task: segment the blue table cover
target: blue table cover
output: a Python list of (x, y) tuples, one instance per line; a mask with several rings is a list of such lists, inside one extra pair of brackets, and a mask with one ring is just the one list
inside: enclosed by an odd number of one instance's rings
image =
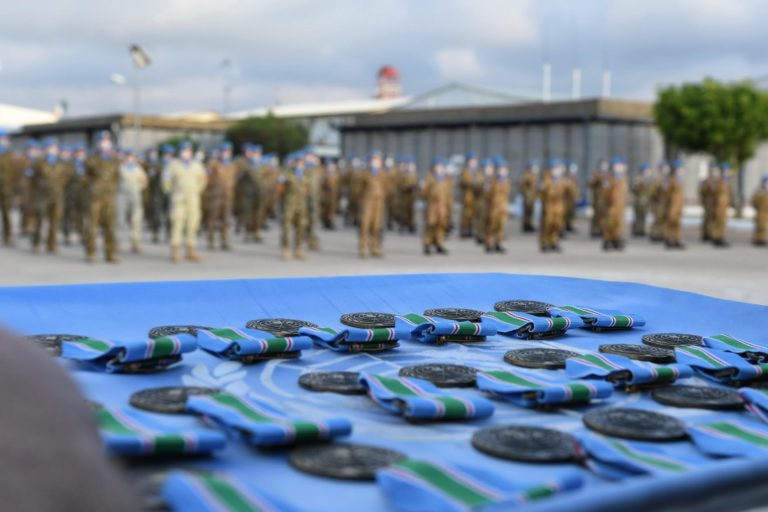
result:
[[(374, 404), (368, 397), (311, 392), (298, 387), (297, 378), (306, 371), (361, 371), (395, 376), (401, 366), (430, 362), (462, 363), (486, 370), (510, 368), (501, 358), (508, 349), (542, 346), (594, 352), (603, 343), (639, 342), (642, 334), (652, 332), (685, 332), (703, 335), (727, 332), (747, 340), (766, 341), (768, 308), (644, 285), (553, 277), (494, 274), (437, 274), (388, 276), (111, 284), (0, 288), (0, 322), (24, 334), (63, 332), (124, 340), (145, 336), (150, 327), (173, 324), (244, 326), (249, 319), (272, 317), (300, 318), (322, 325), (337, 325), (340, 314), (359, 311), (416, 312), (433, 307), (465, 307), (491, 311), (496, 300), (531, 299), (557, 304), (578, 304), (600, 309), (615, 309), (640, 314), (647, 320), (646, 326), (632, 330), (600, 333), (574, 328), (561, 338), (542, 341), (493, 336), (483, 343), (430, 346), (411, 341), (402, 342), (400, 348), (382, 353), (340, 353), (317, 347), (305, 351), (298, 360), (274, 360), (247, 366), (215, 357), (200, 350), (185, 355), (181, 364), (161, 373), (142, 375), (105, 374), (85, 368), (74, 362), (61, 360), (88, 398), (113, 407), (126, 406), (132, 392), (149, 387), (177, 385), (213, 386), (235, 393), (247, 393), (280, 409), (290, 416), (320, 418), (344, 415), (354, 422), (350, 441), (394, 448), (414, 458), (477, 465), (509, 475), (524, 474), (528, 480), (571, 465), (524, 464), (492, 458), (473, 449), (469, 440), (476, 429), (513, 423), (548, 426), (578, 434), (583, 431), (581, 415), (589, 407), (568, 407), (550, 411), (525, 409), (501, 400), (493, 400), (497, 412), (489, 419), (471, 422), (412, 424)], [(295, 470), (287, 463), (287, 451), (263, 452), (232, 439), (227, 448), (208, 460), (185, 462), (183, 467), (201, 467), (218, 470), (267, 488), (272, 495), (298, 509), (321, 511), (383, 511), (392, 509), (375, 483), (341, 481), (308, 475)], [(636, 477), (613, 483), (582, 469), (586, 484), (582, 489), (520, 507), (526, 510), (560, 510), (629, 509), (689, 501), (699, 490), (726, 489), (746, 478), (768, 478), (768, 459), (723, 459), (685, 474), (660, 477)], [(753, 417), (747, 412), (722, 412), (666, 407), (651, 400), (647, 392), (627, 394), (618, 391), (607, 401), (614, 405), (655, 409), (689, 422), (719, 418)], [(665, 443), (671, 454), (699, 454), (690, 442)], [(160, 420), (184, 426), (194, 424), (194, 418), (157, 415)], [(681, 383), (712, 385), (695, 377)]]

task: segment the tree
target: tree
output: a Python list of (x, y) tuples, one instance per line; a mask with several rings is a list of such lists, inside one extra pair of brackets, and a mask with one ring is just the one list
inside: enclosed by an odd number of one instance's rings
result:
[(743, 181), (742, 177), (744, 164), (754, 156), (758, 144), (768, 137), (768, 95), (748, 81), (725, 84), (709, 78), (700, 83), (686, 84), (678, 87), (672, 86), (660, 90), (654, 109), (655, 120), (667, 143), (680, 150), (708, 153), (721, 162), (729, 162), (738, 172), (738, 197), (737, 210), (740, 214), (744, 199)]
[(249, 142), (261, 144), (265, 152), (274, 152), (283, 157), (289, 153), (305, 147), (308, 143), (308, 129), (298, 122), (281, 118), (269, 114), (264, 117), (252, 117), (239, 121), (226, 130), (226, 138), (232, 142), (236, 151), (240, 151), (243, 144)]

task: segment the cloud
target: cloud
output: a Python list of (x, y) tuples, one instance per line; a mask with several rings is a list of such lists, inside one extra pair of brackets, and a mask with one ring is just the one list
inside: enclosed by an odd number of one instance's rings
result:
[[(86, 0), (34, 0), (0, 3), (0, 101), (48, 109), (62, 98), (69, 98), (73, 114), (124, 110), (129, 91), (116, 89), (107, 79), (113, 71), (143, 82), (145, 111), (160, 112), (220, 108), (222, 79), (219, 63), (229, 57), (240, 70), (231, 103), (233, 110), (266, 106), (273, 102), (318, 101), (369, 96), (374, 86), (374, 74), (385, 63), (399, 68), (406, 93), (418, 94), (452, 80), (493, 85), (537, 96), (544, 55), (552, 62), (554, 94), (568, 96), (572, 67), (582, 67), (584, 95), (598, 94), (602, 68), (612, 69), (615, 95), (651, 99), (657, 83), (699, 79), (705, 75), (729, 79), (768, 72), (768, 55), (763, 50), (763, 20), (768, 19), (768, 2), (757, 0), (579, 0), (416, 0), (325, 0), (321, 5), (315, 0), (132, 0), (128, 2), (90, 2)], [(153, 65), (136, 76), (127, 53), (128, 44), (139, 42), (153, 58)]]
[(475, 50), (471, 48), (445, 48), (436, 52), (434, 59), (441, 78), (451, 81), (456, 80), (465, 80), (470, 77), (475, 80), (484, 78), (485, 73), (483, 68), (479, 61)]

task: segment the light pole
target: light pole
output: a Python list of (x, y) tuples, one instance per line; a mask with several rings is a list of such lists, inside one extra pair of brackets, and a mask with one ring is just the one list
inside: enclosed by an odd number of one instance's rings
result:
[(134, 112), (133, 119), (134, 141), (134, 147), (137, 151), (141, 151), (140, 142), (140, 136), (141, 128), (140, 117), (141, 102), (140, 75), (139, 71), (147, 67), (151, 64), (151, 59), (147, 53), (137, 44), (132, 44), (129, 48), (129, 54), (133, 62), (136, 73), (134, 73)]
[(237, 67), (230, 58), (225, 58), (219, 63), (219, 68), (221, 72), (222, 82), (222, 115), (226, 115), (230, 110), (230, 99), (234, 84), (234, 83), (238, 76), (238, 69)]

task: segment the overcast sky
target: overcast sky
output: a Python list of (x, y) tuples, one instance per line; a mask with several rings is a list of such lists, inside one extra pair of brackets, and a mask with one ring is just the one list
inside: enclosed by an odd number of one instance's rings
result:
[(140, 43), (154, 60), (151, 67), (141, 72), (145, 112), (222, 110), (222, 59), (231, 59), (238, 71), (231, 99), (232, 111), (280, 103), (321, 101), (371, 97), (376, 70), (384, 63), (400, 69), (406, 94), (418, 94), (452, 81), (492, 86), (539, 97), (542, 60), (547, 57), (552, 61), (554, 96), (569, 96), (571, 71), (575, 65), (583, 69), (583, 96), (599, 95), (602, 69), (611, 69), (614, 97), (650, 100), (659, 83), (676, 83), (711, 76), (727, 80), (768, 75), (766, 31), (768, 27), (768, 1), (754, 0), (305, 0), (124, 0), (7, 0), (0, 3), (0, 102), (50, 110), (60, 99), (68, 99), (71, 115), (131, 109), (131, 88), (114, 86), (109, 80), (110, 73), (123, 73), (130, 81), (136, 78), (127, 51), (129, 43)]

